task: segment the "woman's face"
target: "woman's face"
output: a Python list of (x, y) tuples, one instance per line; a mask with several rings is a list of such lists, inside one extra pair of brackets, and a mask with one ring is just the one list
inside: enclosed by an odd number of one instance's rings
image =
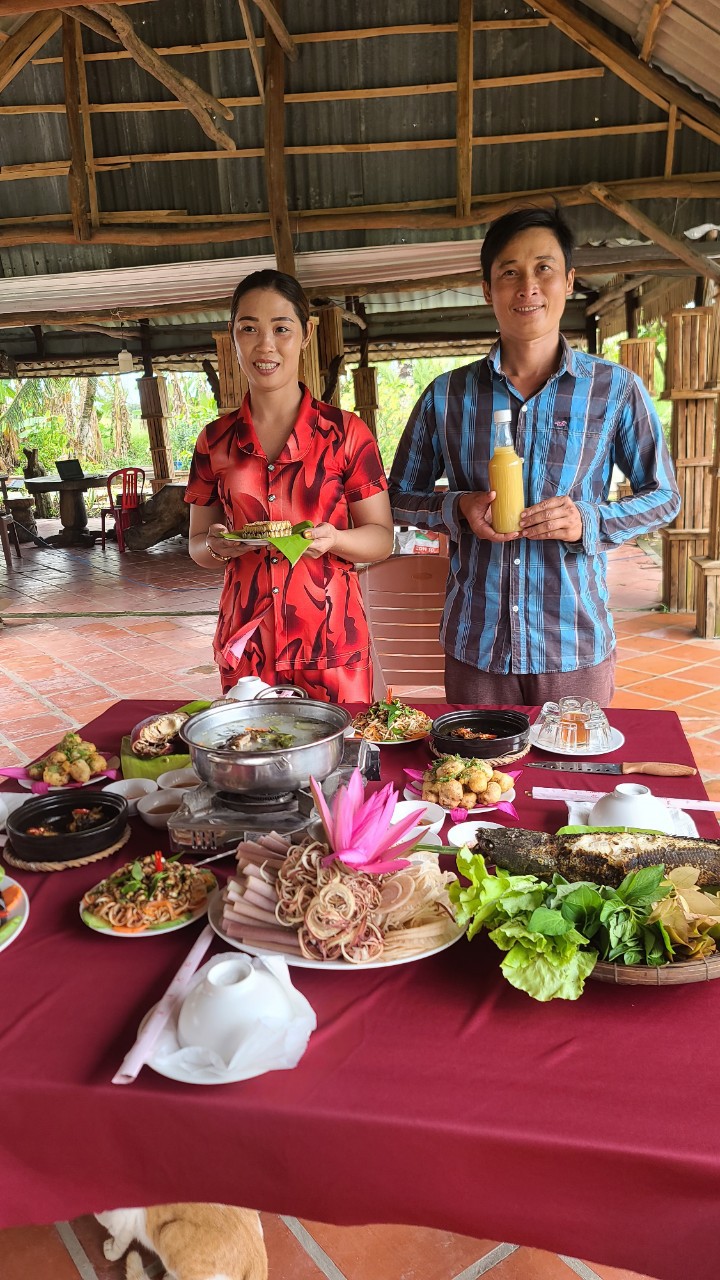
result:
[(241, 297), (234, 322), (232, 334), (240, 366), (251, 388), (276, 390), (297, 381), (300, 354), (310, 339), (303, 334), (303, 326), (292, 305), (283, 295), (273, 290), (254, 289)]

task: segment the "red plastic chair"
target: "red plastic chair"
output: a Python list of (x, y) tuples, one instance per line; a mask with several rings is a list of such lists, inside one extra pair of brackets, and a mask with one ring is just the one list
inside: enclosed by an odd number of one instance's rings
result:
[[(107, 485), (110, 507), (101, 509), (101, 548), (105, 550), (106, 534), (106, 519), (110, 516), (115, 522), (118, 549), (122, 554), (126, 551), (124, 532), (136, 519), (136, 513), (143, 498), (145, 473), (141, 468), (129, 467), (116, 470), (108, 477)], [(118, 477), (122, 477), (122, 490), (117, 495), (113, 495), (113, 485), (118, 483)]]

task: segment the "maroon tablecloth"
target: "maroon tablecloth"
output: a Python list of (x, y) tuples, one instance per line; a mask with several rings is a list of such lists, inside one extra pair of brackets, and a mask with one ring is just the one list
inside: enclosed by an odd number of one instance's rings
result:
[[(459, 943), (437, 957), (385, 971), (293, 972), (293, 979), (318, 1012), (318, 1028), (298, 1068), (235, 1085), (205, 1089), (170, 1082), (146, 1068), (129, 1088), (109, 1084), (146, 1010), (160, 996), (201, 926), (154, 938), (120, 939), (94, 935), (79, 922), (78, 903), (83, 891), (129, 855), (157, 844), (156, 833), (141, 825), (126, 850), (98, 866), (48, 875), (15, 872), (31, 894), (31, 917), (24, 932), (0, 958), (0, 1145), (0, 1225), (51, 1221), (119, 1205), (194, 1200), (229, 1202), (344, 1224), (380, 1221), (422, 1224), (558, 1251), (672, 1280), (716, 1280), (716, 1210), (720, 1198), (719, 983), (661, 988), (613, 987), (590, 981), (580, 1002), (537, 1004), (500, 978), (497, 952), (485, 939)], [(609, 716), (627, 738), (619, 758), (693, 761), (675, 713), (619, 710)], [(534, 785), (574, 785), (571, 776), (526, 769), (519, 780), (517, 806), (525, 824), (553, 830), (565, 819), (562, 805), (533, 802), (525, 793)], [(110, 752), (135, 721), (168, 703), (121, 702), (89, 726), (88, 736)], [(427, 759), (425, 745), (382, 753), (387, 778)], [(656, 793), (704, 797), (697, 778), (651, 781)], [(712, 814), (695, 815), (702, 835), (718, 832)], [(609, 789), (613, 779), (598, 774), (591, 786)]]

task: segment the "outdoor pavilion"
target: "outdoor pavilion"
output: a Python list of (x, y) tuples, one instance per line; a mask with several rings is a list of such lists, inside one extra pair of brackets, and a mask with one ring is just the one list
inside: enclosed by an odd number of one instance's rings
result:
[[(694, 304), (712, 306), (720, 274), (717, 201), (720, 190), (720, 118), (715, 71), (720, 50), (720, 5), (659, 0), (597, 0), (585, 7), (562, 0), (482, 6), (470, 0), (424, 0), (423, 5), (341, 0), (283, 12), (272, 0), (217, 0), (201, 6), (52, 4), (5, 0), (0, 5), (0, 114), (5, 118), (1, 175), (4, 198), (0, 225), (0, 376), (112, 371), (123, 343), (139, 358), (141, 407), (149, 429), (156, 488), (173, 476), (166, 434), (163, 368), (205, 368), (221, 408), (235, 406), (244, 389), (225, 332), (228, 300), (239, 277), (270, 262), (297, 273), (312, 297), (320, 324), (303, 373), (314, 391), (330, 394), (343, 356), (359, 360), (354, 374), (357, 407), (372, 424), (378, 401), (373, 361), (436, 352), (478, 354), (491, 343), (495, 321), (479, 290), (479, 243), (488, 220), (519, 202), (563, 204), (577, 236), (577, 282), (563, 325), (568, 337), (596, 350), (599, 338), (624, 331), (634, 340), (638, 324)], [(667, 607), (697, 609), (700, 634), (716, 635), (720, 535), (710, 469), (720, 351), (716, 313), (710, 311), (700, 340), (677, 320), (677, 348), (704, 342), (702, 368), (676, 367), (667, 395), (682, 395), (693, 420), (678, 425), (673, 451), (687, 470), (685, 513), (665, 545)], [(625, 349), (630, 367), (646, 370), (649, 356), (639, 345)]]
[[(164, 419), (163, 370), (204, 369), (222, 409), (237, 404), (243, 388), (225, 333), (229, 299), (239, 278), (258, 267), (275, 264), (300, 276), (318, 313), (318, 339), (304, 374), (315, 391), (330, 388), (340, 359), (360, 360), (355, 375), (358, 409), (371, 422), (377, 402), (372, 364), (384, 359), (442, 353), (478, 355), (494, 340), (494, 317), (481, 298), (478, 252), (487, 221), (519, 203), (562, 204), (577, 236), (577, 279), (563, 331), (593, 352), (604, 337), (626, 333), (628, 363), (648, 358), (635, 340), (638, 324), (695, 305), (705, 320), (706, 361), (694, 364), (694, 385), (668, 384), (668, 392), (703, 414), (703, 437), (691, 458), (674, 445), (698, 492), (693, 520), (679, 530), (690, 574), (693, 555), (706, 562), (699, 633), (718, 635), (709, 602), (720, 559), (717, 480), (711, 484), (718, 369), (717, 286), (720, 276), (720, 106), (716, 71), (720, 58), (720, 0), (536, 0), (532, 7), (519, 0), (319, 0), (309, 7), (262, 0), (208, 0), (204, 5), (123, 2), (107, 5), (0, 0), (0, 184), (0, 377), (116, 372), (118, 352), (125, 343), (142, 369), (140, 389), (158, 485), (173, 477)], [(566, 1274), (531, 1258), (523, 1278)], [(683, 368), (682, 325), (678, 320), (676, 373)], [(459, 1273), (471, 1257), (458, 1246), (452, 1256)]]

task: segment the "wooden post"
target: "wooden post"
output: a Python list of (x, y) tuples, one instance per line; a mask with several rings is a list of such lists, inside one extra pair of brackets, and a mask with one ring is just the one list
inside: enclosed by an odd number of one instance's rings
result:
[(222, 414), (240, 407), (248, 390), (248, 384), (240, 369), (231, 336), (227, 329), (211, 334), (216, 344), (220, 399), (218, 406)]
[(709, 540), (713, 478), (712, 474), (717, 396), (717, 392), (706, 386), (714, 371), (710, 368), (711, 332), (714, 308), (676, 309), (666, 317), (667, 343), (665, 398), (672, 400), (671, 452), (675, 462), (677, 481), (682, 500), (681, 511), (671, 527), (662, 531), (663, 553), (663, 603), (672, 611), (696, 611), (699, 601), (696, 596), (697, 561), (709, 559)]
[(318, 320), (317, 316), (311, 316), (310, 320), (313, 330), (310, 342), (301, 354), (298, 375), (301, 382), (308, 386), (313, 397), (319, 400), (322, 394), (323, 382), (319, 362), (318, 339)]
[[(711, 474), (710, 510), (707, 554), (694, 559), (697, 587), (696, 616), (696, 631), (702, 638), (720, 638), (720, 395), (716, 395), (714, 402), (715, 410), (715, 436)], [(709, 353), (706, 389), (716, 391), (720, 388), (720, 303), (716, 302), (710, 310)]]
[(619, 342), (619, 363), (637, 374), (641, 379), (651, 395), (655, 396), (655, 372), (656, 338), (629, 338)]
[(456, 211), (458, 218), (466, 217), (471, 211), (472, 194), (473, 128), (473, 77), (474, 73), (473, 20), (473, 0), (459, 0), (458, 17), (457, 48), (456, 131)]
[[(320, 311), (317, 334), (319, 370), (324, 388), (333, 360), (340, 356), (344, 356), (344, 343), (342, 319), (342, 313), (339, 307), (327, 307)], [(329, 402), (339, 408), (340, 402), (339, 382), (329, 398)], [(338, 372), (343, 370), (342, 362)]]
[(353, 378), (355, 394), (355, 409), (357, 414), (368, 426), (377, 439), (377, 412), (379, 405), (377, 385), (377, 373), (374, 367), (360, 365), (353, 370)]
[(165, 379), (161, 376), (144, 376), (137, 379), (140, 399), (141, 415), (147, 424), (154, 475), (152, 482), (153, 493), (157, 491), (174, 478), (174, 467), (171, 453), (167, 423), (167, 397)]
[[(283, 50), (267, 17), (264, 24), (265, 46), (265, 91), (264, 158), (271, 231), (278, 270), (290, 274), (295, 274), (294, 249), (288, 214), (285, 162), (285, 59)], [(275, 8), (282, 18), (282, 6), (279, 0)]]

